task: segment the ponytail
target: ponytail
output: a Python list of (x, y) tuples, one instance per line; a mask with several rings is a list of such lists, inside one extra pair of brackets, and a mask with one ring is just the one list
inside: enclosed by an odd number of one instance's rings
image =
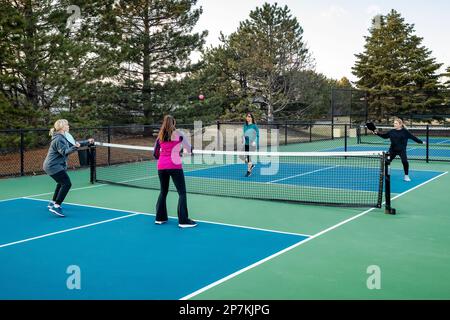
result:
[(50, 136), (54, 136), (53, 135), (55, 131), (59, 131), (63, 129), (66, 124), (67, 126), (68, 122), (66, 119), (58, 119), (54, 124), (53, 128), (50, 129), (49, 134)]

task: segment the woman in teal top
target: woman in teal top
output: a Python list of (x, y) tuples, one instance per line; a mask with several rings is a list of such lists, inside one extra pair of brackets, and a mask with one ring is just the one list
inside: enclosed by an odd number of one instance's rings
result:
[[(250, 113), (246, 113), (246, 119), (245, 123), (243, 127), (244, 146), (244, 150), (247, 152), (251, 150), (253, 151), (259, 149), (259, 130), (254, 119), (254, 116)], [(255, 166), (252, 162), (249, 155), (245, 157), (245, 161), (247, 164), (247, 170), (246, 177), (250, 176)]]

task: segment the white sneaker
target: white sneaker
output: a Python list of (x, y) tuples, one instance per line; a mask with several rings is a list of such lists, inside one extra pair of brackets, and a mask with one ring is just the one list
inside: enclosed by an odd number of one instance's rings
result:
[(197, 223), (195, 221), (188, 219), (189, 220), (185, 223), (179, 223), (179, 225), (177, 225), (181, 228), (189, 228), (197, 226)]
[(407, 175), (404, 176), (404, 181), (408, 181), (407, 182), (411, 181), (410, 177)]

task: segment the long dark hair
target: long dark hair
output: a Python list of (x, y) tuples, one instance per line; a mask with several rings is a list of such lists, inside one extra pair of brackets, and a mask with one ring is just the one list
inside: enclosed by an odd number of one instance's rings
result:
[(166, 115), (163, 120), (158, 136), (159, 141), (170, 141), (172, 134), (176, 129), (176, 121), (174, 117), (170, 115)]
[[(250, 115), (252, 120), (252, 124), (255, 124), (256, 126), (256, 122), (254, 117), (252, 113), (248, 112), (247, 114), (246, 112), (246, 116), (247, 118), (247, 115)], [(248, 122), (247, 119), (245, 119), (246, 126), (247, 124), (248, 126)]]

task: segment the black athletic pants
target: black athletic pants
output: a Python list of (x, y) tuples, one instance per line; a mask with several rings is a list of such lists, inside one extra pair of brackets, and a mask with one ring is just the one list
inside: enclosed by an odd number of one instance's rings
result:
[(171, 176), (179, 196), (177, 211), (179, 224), (188, 223), (188, 212), (187, 203), (186, 188), (184, 174), (182, 169), (165, 169), (163, 170), (158, 170), (158, 174), (160, 182), (160, 194), (157, 202), (156, 209), (156, 221), (164, 221), (168, 219), (168, 215), (167, 211), (166, 200), (169, 189), (170, 178)]
[(405, 175), (408, 175), (409, 171), (409, 164), (406, 152), (406, 150), (397, 151), (395, 150), (391, 150), (390, 148), (389, 152), (390, 156), (390, 162), (391, 162), (395, 159), (397, 155), (400, 156), (402, 162)]
[(72, 185), (69, 177), (65, 170), (62, 170), (55, 174), (51, 175), (51, 176), (57, 183), (57, 184), (53, 197), (53, 201), (59, 205), (61, 205), (62, 204), (70, 189)]

